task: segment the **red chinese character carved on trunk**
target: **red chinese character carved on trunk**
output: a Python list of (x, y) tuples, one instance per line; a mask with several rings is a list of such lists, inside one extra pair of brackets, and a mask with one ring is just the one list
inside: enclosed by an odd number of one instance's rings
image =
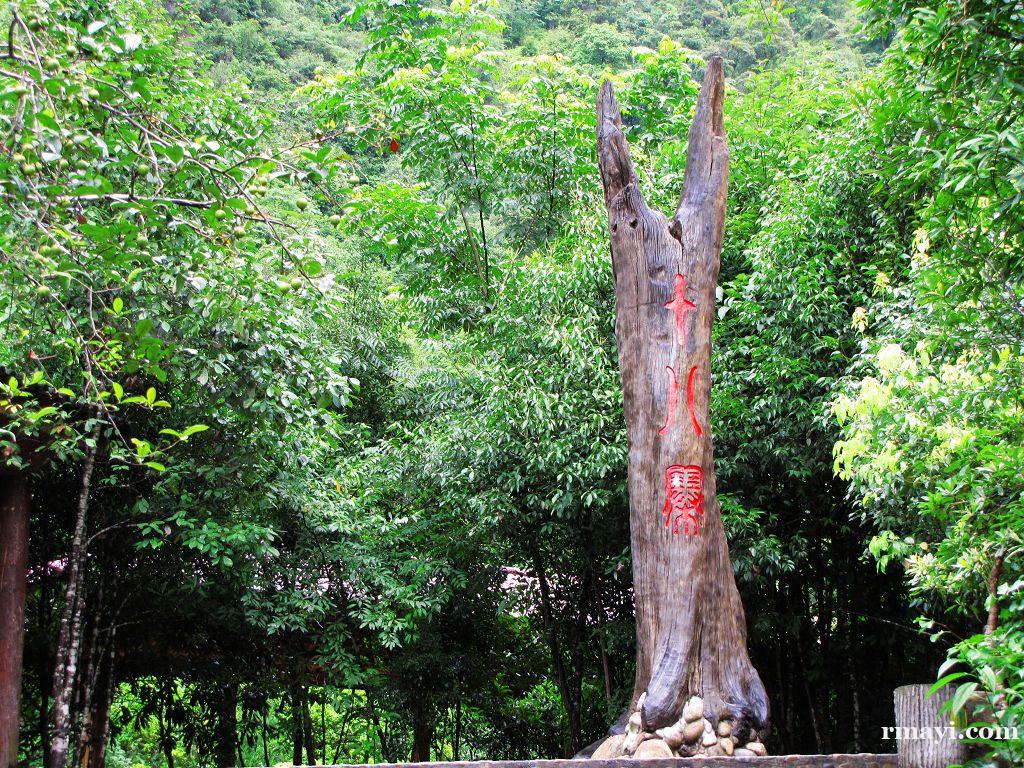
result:
[(684, 536), (697, 536), (704, 522), (703, 499), (703, 472), (701, 467), (696, 465), (671, 465), (666, 470), (666, 498), (663, 512), (666, 528), (671, 524), (673, 535), (679, 535), (681, 530)]
[(686, 280), (682, 274), (677, 274), (673, 292), (673, 300), (665, 304), (664, 307), (674, 312), (675, 322), (676, 340), (679, 346), (685, 346), (686, 338), (686, 316), (689, 311), (696, 309), (696, 304), (686, 298)]
[(666, 416), (663, 426), (659, 430), (659, 435), (664, 436), (669, 429), (674, 420), (678, 402), (678, 378), (674, 368), (671, 366), (666, 366), (666, 371), (668, 375), (668, 396)]
[(696, 375), (698, 370), (698, 366), (693, 366), (689, 373), (687, 383), (687, 404), (690, 417), (694, 428), (698, 437), (703, 436), (703, 430), (698, 420), (696, 412), (695, 395), (695, 391)]

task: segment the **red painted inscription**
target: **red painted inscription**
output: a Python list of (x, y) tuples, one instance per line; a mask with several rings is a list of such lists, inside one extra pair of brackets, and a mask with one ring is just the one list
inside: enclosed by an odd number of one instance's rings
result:
[(666, 366), (666, 370), (668, 377), (668, 396), (666, 417), (663, 425), (659, 430), (659, 435), (664, 436), (674, 420), (678, 404), (678, 378), (674, 368), (671, 366)]
[(674, 287), (672, 300), (663, 306), (675, 313), (676, 342), (681, 346), (685, 346), (686, 338), (686, 316), (689, 311), (696, 309), (696, 304), (685, 298), (686, 288), (686, 280), (682, 274), (677, 274)]
[(671, 465), (666, 470), (666, 498), (663, 512), (666, 527), (671, 526), (673, 535), (698, 536), (704, 520), (703, 499), (703, 472), (701, 467), (696, 465)]
[(695, 407), (695, 395), (694, 395), (696, 376), (698, 370), (698, 366), (692, 366), (690, 370), (688, 377), (686, 390), (687, 394), (687, 404), (690, 417), (694, 428), (698, 437), (703, 436), (703, 430), (697, 418)]

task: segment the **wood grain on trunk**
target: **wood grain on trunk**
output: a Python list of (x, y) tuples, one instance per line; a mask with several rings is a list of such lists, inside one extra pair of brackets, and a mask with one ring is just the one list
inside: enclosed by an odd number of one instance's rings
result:
[[(950, 732), (952, 728), (949, 714), (939, 714), (939, 710), (952, 696), (953, 688), (947, 685), (929, 698), (928, 693), (930, 686), (925, 683), (898, 687), (894, 692), (895, 725), (906, 730), (905, 736), (921, 736), (930, 732), (933, 738), (900, 738), (897, 743), (900, 768), (946, 768), (951, 765), (965, 763), (970, 757), (966, 744), (952, 737)], [(939, 733), (946, 734), (947, 738), (938, 738)]]
[[(704, 715), (714, 724), (730, 718), (744, 740), (766, 730), (769, 712), (764, 688), (747, 655), (744, 613), (732, 570), (717, 499), (709, 411), (711, 339), (725, 217), (729, 157), (723, 126), (724, 79), (720, 57), (709, 62), (690, 131), (685, 178), (677, 209), (669, 219), (645, 203), (622, 129), (620, 110), (610, 82), (605, 81), (600, 90), (597, 116), (598, 156), (609, 222), (616, 297), (616, 333), (629, 444), (628, 479), (638, 653), (633, 708), (645, 693), (641, 710), (643, 729), (649, 732), (676, 722), (690, 696), (703, 697)], [(668, 493), (666, 474), (672, 467), (699, 467), (701, 477), (702, 515), (698, 525), (682, 526), (678, 535), (664, 515)], [(680, 297), (695, 305), (680, 312)]]

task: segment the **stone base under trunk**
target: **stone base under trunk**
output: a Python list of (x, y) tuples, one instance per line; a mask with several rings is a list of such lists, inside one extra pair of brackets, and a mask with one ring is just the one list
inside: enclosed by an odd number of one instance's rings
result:
[(708, 757), (637, 759), (623, 758), (600, 760), (535, 760), (513, 761), (477, 761), (377, 764), (365, 768), (411, 768), (415, 766), (426, 768), (585, 768), (632, 768), (741, 768), (840, 768), (898, 768), (897, 754), (880, 754), (860, 753), (855, 754), (807, 755), (779, 755), (760, 757)]

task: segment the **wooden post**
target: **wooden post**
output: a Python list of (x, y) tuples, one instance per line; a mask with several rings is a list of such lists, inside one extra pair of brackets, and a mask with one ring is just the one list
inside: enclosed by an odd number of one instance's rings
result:
[(894, 692), (895, 725), (905, 731), (898, 733), (897, 748), (900, 768), (947, 768), (951, 765), (965, 763), (969, 758), (967, 744), (956, 739), (950, 730), (952, 726), (949, 713), (940, 714), (939, 710), (952, 696), (953, 688), (947, 685), (928, 698), (929, 684), (916, 684), (897, 687)]
[(21, 679), (24, 638), (24, 625), (30, 496), (28, 479), (24, 472), (0, 473), (0, 768), (10, 768), (17, 764), (18, 754)]
[(690, 130), (684, 183), (678, 206), (671, 220), (645, 203), (622, 128), (620, 112), (610, 81), (602, 83), (597, 108), (598, 157), (608, 214), (616, 298), (616, 334), (629, 444), (628, 481), (637, 635), (636, 681), (631, 706), (625, 717), (625, 735), (608, 740), (594, 756), (763, 755), (769, 712), (765, 688), (747, 656), (745, 617), (732, 570), (717, 497), (709, 414), (711, 339), (725, 217), (729, 158), (723, 124), (724, 78), (721, 57), (709, 61)]

